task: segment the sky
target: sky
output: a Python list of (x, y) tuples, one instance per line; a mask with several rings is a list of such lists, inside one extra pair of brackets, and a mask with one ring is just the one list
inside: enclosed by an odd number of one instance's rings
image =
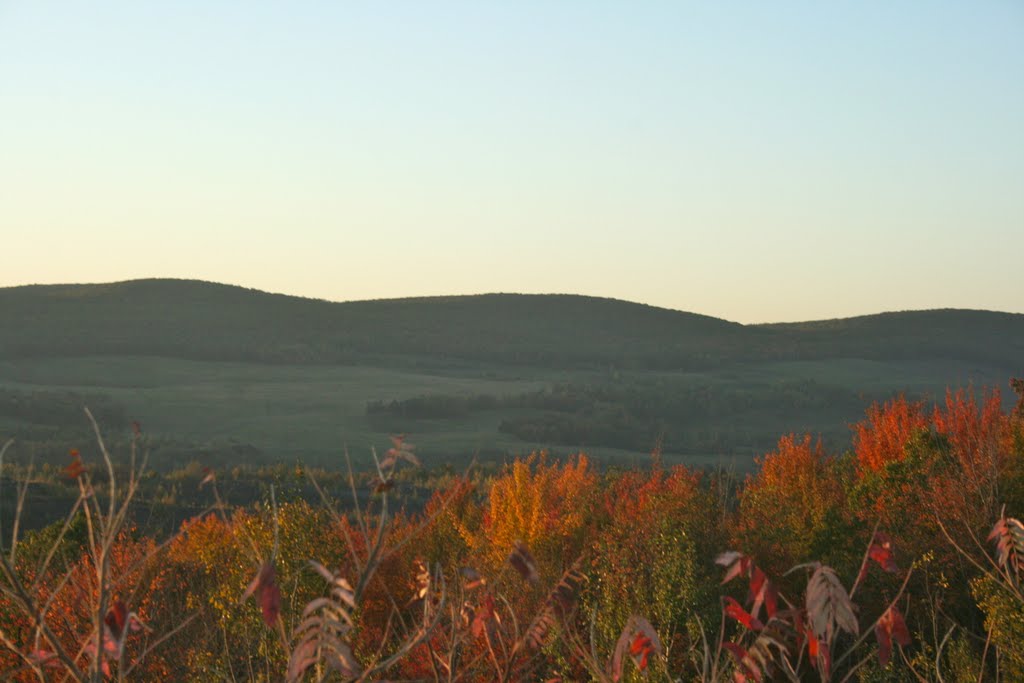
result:
[(930, 1), (502, 2), (195, 2), (0, 0), (0, 285), (114, 281), (146, 277), (194, 278), (332, 300), (497, 292), (572, 293), (613, 297), (746, 322), (822, 319), (892, 310), (955, 307), (1024, 312), (1024, 8), (1019, 0)]

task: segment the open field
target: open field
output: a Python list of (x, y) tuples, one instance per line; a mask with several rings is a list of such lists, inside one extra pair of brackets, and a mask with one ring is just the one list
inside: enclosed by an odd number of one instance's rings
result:
[[(546, 447), (563, 453), (582, 447), (599, 459), (623, 461), (647, 456), (644, 450), (607, 447), (600, 443), (537, 443), (498, 431), (502, 418), (531, 412), (527, 409), (485, 410), (458, 417), (396, 420), (390, 430), (371, 423), (366, 410), (367, 402), (400, 400), (420, 396), (518, 396), (563, 382), (591, 383), (610, 380), (590, 371), (554, 373), (524, 368), (508, 379), (432, 374), (373, 367), (275, 365), (135, 357), (84, 357), (80, 358), (30, 359), (0, 362), (0, 391), (66, 393), (87, 397), (102, 394), (122, 409), (126, 418), (139, 421), (149, 435), (175, 441), (196, 457), (236, 445), (253, 446), (252, 463), (298, 461), (328, 467), (347, 446), (357, 459), (367, 456), (371, 445), (381, 449), (391, 431), (410, 431), (427, 460), (458, 465), (475, 455), (491, 460)], [(966, 366), (939, 368), (933, 363), (901, 363), (849, 360), (764, 363), (715, 372), (685, 373), (629, 373), (614, 380), (619, 386), (654, 386), (667, 380), (671, 389), (703, 387), (712, 395), (730, 396), (738, 403), (691, 428), (716, 429), (736, 434), (727, 453), (679, 453), (671, 442), (664, 445), (668, 458), (702, 465), (725, 461), (744, 469), (752, 456), (779, 432), (808, 431), (822, 434), (838, 446), (846, 436), (841, 426), (859, 419), (864, 399), (877, 400), (904, 389), (916, 396), (940, 398), (948, 384), (934, 379), (943, 368), (952, 385), (1000, 385), (1005, 381), (997, 368)], [(746, 408), (735, 396), (769, 393), (776, 387), (801, 382), (850, 397), (848, 403), (833, 401), (799, 411)], [(16, 434), (33, 423), (6, 417), (4, 428)], [(173, 468), (186, 463), (157, 461), (158, 467)], [(651, 434), (650, 448), (654, 447), (658, 434)]]

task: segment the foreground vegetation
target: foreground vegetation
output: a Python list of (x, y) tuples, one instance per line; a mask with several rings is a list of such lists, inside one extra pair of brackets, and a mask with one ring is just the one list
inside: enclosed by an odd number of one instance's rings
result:
[[(138, 530), (130, 509), (145, 478), (146, 437), (136, 427), (124, 440), (122, 458), (115, 461), (96, 427), (96, 448), (71, 451), (61, 474), (78, 490), (65, 520), (28, 534), (6, 523), (0, 555), (0, 676), (5, 680), (401, 680), (412, 681), (625, 680), (1024, 681), (1024, 529), (1018, 520), (1024, 505), (1024, 383), (1016, 380), (1017, 408), (1005, 410), (998, 393), (951, 392), (935, 407), (900, 397), (872, 405), (853, 430), (851, 451), (835, 454), (810, 435), (786, 434), (742, 482), (722, 471), (670, 466), (656, 450), (646, 468), (599, 468), (583, 454), (559, 462), (539, 452), (493, 473), (434, 474), (425, 504), (398, 508), (420, 465), (415, 447), (399, 436), (364, 475), (302, 472), (309, 485), (286, 492), (273, 485), (262, 504), (238, 507), (225, 500), (226, 472), (198, 469), (188, 479), (208, 497), (208, 507), (159, 540)], [(16, 490), (18, 503), (27, 499), (27, 483)]]

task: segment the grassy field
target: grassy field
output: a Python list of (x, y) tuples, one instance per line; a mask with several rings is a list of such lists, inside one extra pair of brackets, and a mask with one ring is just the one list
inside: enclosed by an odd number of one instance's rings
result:
[[(30, 391), (42, 389), (107, 395), (124, 407), (129, 419), (138, 420), (151, 435), (168, 435), (197, 445), (233, 441), (254, 445), (271, 461), (299, 459), (321, 463), (336, 459), (346, 445), (356, 454), (387, 444), (387, 435), (373, 432), (368, 425), (365, 410), (366, 401), (399, 399), (412, 395), (435, 393), (471, 395), (481, 393), (505, 394), (534, 390), (544, 385), (537, 379), (498, 380), (443, 376), (365, 367), (325, 366), (318, 367), (187, 361), (174, 359), (89, 357), (0, 362), (0, 388)], [(496, 419), (480, 416), (469, 423), (423, 424), (422, 452), (440, 454), (526, 447), (499, 436)]]
[[(704, 465), (725, 463), (742, 471), (775, 435), (792, 431), (820, 433), (835, 447), (842, 448), (848, 436), (846, 425), (858, 419), (866, 404), (901, 391), (940, 400), (947, 385), (1000, 385), (1005, 381), (998, 368), (928, 363), (846, 360), (761, 363), (714, 371), (687, 373), (620, 373), (610, 380), (605, 373), (583, 371), (554, 373), (544, 369), (517, 368), (513, 374), (498, 368), (446, 375), (374, 367), (275, 365), (135, 357), (84, 357), (48, 359), (22, 359), (0, 362), (0, 389), (26, 393), (42, 391), (108, 396), (130, 420), (139, 420), (148, 435), (178, 444), (157, 465), (165, 469), (183, 466), (180, 458), (200, 458), (212, 451), (239, 452), (253, 464), (296, 461), (327, 467), (339, 464), (345, 447), (358, 462), (365, 463), (371, 447), (386, 448), (388, 431), (374, 426), (366, 415), (366, 402), (399, 400), (416, 396), (515, 396), (565, 382), (613, 381), (626, 387), (654, 382), (652, 392), (664, 382), (672, 390), (705, 387), (711, 394), (756, 395), (786, 383), (808, 381), (850, 397), (848, 401), (831, 401), (801, 410), (737, 409), (703, 420), (692, 428), (728, 430), (734, 444), (728, 453), (679, 453), (666, 443), (666, 461)], [(461, 417), (400, 420), (395, 426), (408, 431), (428, 463), (461, 467), (474, 456), (491, 461), (545, 447), (560, 455), (582, 448), (601, 461), (625, 463), (649, 457), (647, 451), (608, 447), (600, 443), (541, 443), (522, 440), (498, 429), (503, 418), (528, 408), (479, 411)], [(27, 421), (4, 417), (0, 429), (15, 435), (31, 426)], [(256, 452), (237, 449), (252, 446)], [(658, 435), (651, 434), (651, 448)]]

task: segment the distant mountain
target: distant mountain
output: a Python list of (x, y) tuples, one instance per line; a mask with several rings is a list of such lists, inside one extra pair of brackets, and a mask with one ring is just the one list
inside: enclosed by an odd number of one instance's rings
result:
[(293, 363), (391, 364), (420, 359), (432, 362), (480, 362), (543, 367), (605, 367), (645, 369), (695, 369), (747, 362), (835, 358), (896, 359), (952, 359), (1010, 368), (1024, 364), (1024, 315), (970, 310), (913, 311), (816, 322), (746, 326), (711, 317), (611, 299), (569, 295), (498, 294), (382, 300), (338, 303), (273, 294), (233, 286), (189, 280), (152, 279), (93, 285), (41, 285), (0, 288), (0, 359), (95, 355), (149, 355), (205, 360)]

